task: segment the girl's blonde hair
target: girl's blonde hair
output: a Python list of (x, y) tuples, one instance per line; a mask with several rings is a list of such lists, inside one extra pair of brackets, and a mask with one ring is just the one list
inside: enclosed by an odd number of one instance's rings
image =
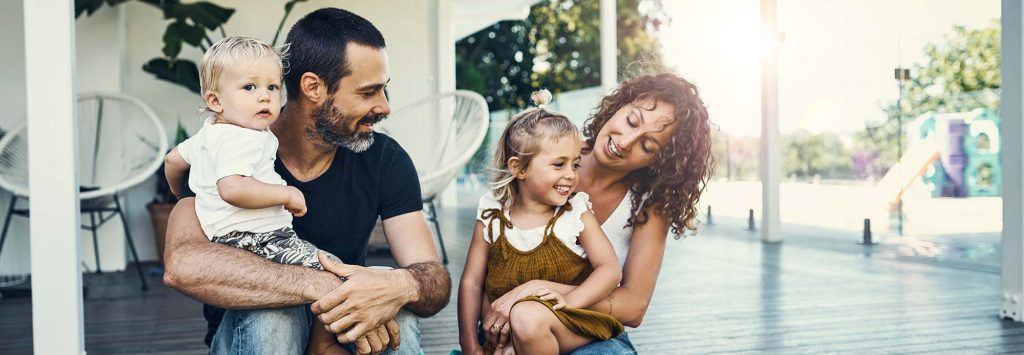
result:
[(492, 187), (494, 195), (503, 205), (515, 200), (518, 193), (518, 186), (515, 182), (518, 171), (513, 171), (508, 165), (509, 158), (518, 157), (521, 162), (519, 169), (523, 170), (527, 169), (533, 156), (538, 152), (541, 143), (545, 141), (551, 142), (565, 137), (580, 140), (582, 136), (579, 130), (573, 122), (563, 114), (547, 110), (546, 105), (552, 100), (552, 94), (547, 90), (540, 90), (531, 94), (531, 99), (536, 107), (527, 109), (514, 116), (509, 122), (500, 137), (492, 162)]
[(247, 64), (262, 58), (271, 57), (277, 58), (279, 66), (283, 72), (287, 67), (287, 47), (281, 47), (280, 51), (264, 41), (255, 38), (232, 36), (223, 39), (213, 44), (206, 52), (203, 57), (199, 68), (200, 80), (200, 92), (203, 97), (210, 91), (217, 90), (219, 79), (226, 67)]

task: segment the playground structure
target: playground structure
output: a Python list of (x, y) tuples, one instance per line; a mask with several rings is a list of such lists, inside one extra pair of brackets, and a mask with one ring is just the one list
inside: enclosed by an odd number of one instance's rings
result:
[(897, 163), (879, 182), (876, 188), (891, 206), (900, 202), (904, 194), (919, 181), (928, 197), (1000, 197), (1001, 163), (1000, 118), (992, 111), (977, 109), (967, 112), (937, 114), (933, 113), (923, 114), (906, 125), (907, 150)]
[(1001, 196), (1001, 145), (1000, 118), (994, 112), (982, 109), (966, 112), (937, 114), (926, 113), (909, 122), (905, 127), (907, 147), (904, 154), (874, 188), (878, 197), (888, 208), (888, 218), (881, 218), (892, 231), (898, 220), (903, 219), (910, 222), (916, 221), (914, 230), (918, 233), (928, 233), (936, 231), (928, 226), (937, 220), (953, 215), (974, 215), (982, 211), (999, 212), (991, 207), (999, 205), (997, 198)]

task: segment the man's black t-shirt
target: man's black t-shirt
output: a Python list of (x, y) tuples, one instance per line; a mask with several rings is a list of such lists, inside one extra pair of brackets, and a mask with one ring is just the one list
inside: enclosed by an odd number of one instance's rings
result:
[(293, 227), (299, 236), (320, 248), (337, 256), (347, 264), (363, 265), (369, 238), (378, 217), (382, 220), (422, 209), (420, 186), (415, 168), (407, 152), (393, 139), (383, 134), (375, 133), (374, 143), (369, 149), (361, 153), (355, 153), (343, 148), (338, 149), (331, 165), (319, 178), (306, 182), (298, 181), (284, 166), (279, 158), (275, 163), (275, 169), (288, 185), (296, 187), (303, 192), (308, 210), (307, 215), (293, 219)]
[[(373, 144), (364, 152), (356, 153), (344, 148), (338, 148), (330, 167), (318, 178), (305, 182), (299, 181), (289, 172), (279, 158), (275, 162), (275, 169), (288, 185), (297, 187), (304, 195), (307, 207), (307, 215), (293, 219), (293, 228), (301, 238), (311, 242), (319, 248), (335, 255), (347, 264), (364, 265), (369, 238), (378, 218), (382, 220), (423, 209), (417, 172), (408, 154), (394, 139), (375, 131)], [(209, 345), (223, 315), (224, 310), (204, 304), (204, 315), (208, 322), (208, 332), (205, 341)]]

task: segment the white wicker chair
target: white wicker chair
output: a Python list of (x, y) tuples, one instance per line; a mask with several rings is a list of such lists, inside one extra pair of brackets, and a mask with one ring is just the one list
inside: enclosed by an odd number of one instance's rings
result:
[[(152, 110), (143, 102), (133, 97), (115, 93), (88, 93), (78, 97), (78, 148), (81, 213), (89, 215), (89, 224), (83, 224), (82, 228), (92, 231), (97, 273), (101, 271), (96, 229), (116, 215), (121, 219), (126, 239), (144, 290), (148, 289), (120, 201), (119, 194), (151, 177), (162, 163), (164, 154), (168, 149), (168, 141), (162, 124)], [(28, 208), (16, 208), (17, 200), (29, 198), (28, 159), (26, 125), (22, 124), (5, 135), (0, 140), (0, 187), (12, 194), (0, 239), (0, 252), (7, 234), (12, 215), (29, 216)]]
[(437, 216), (435, 199), (451, 182), (468, 162), (481, 145), (487, 133), (489, 121), (489, 112), (486, 102), (482, 96), (472, 91), (460, 90), (431, 96), (417, 101), (394, 111), (389, 118), (379, 126), (379, 130), (395, 139), (409, 152), (419, 175), (423, 202), (427, 208), (427, 219), (433, 224), (442, 254), (443, 263), (447, 264), (448, 260)]

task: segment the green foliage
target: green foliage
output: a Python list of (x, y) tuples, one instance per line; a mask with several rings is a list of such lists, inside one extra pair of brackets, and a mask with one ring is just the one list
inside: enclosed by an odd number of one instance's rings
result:
[[(528, 106), (530, 93), (542, 87), (556, 93), (600, 85), (600, 37), (599, 0), (546, 0), (533, 6), (527, 19), (519, 21), (502, 21), (480, 31), (456, 43), (456, 71), (458, 88), (479, 92), (486, 98), (492, 110), (508, 108), (514, 110)], [(667, 17), (661, 10), (660, 0), (618, 0), (618, 45), (619, 77), (628, 76), (620, 70), (628, 64), (640, 61), (646, 62), (644, 67), (662, 68), (660, 49), (656, 36), (659, 27), (667, 21)]]
[(186, 60), (171, 61), (164, 58), (155, 58), (143, 65), (143, 70), (156, 76), (158, 79), (167, 81), (182, 86), (191, 91), (198, 94), (200, 93), (200, 85), (198, 68), (194, 62)]
[(985, 108), (995, 111), (999, 109), (999, 89), (1001, 85), (1000, 68), (1000, 30), (998, 21), (993, 21), (990, 26), (973, 30), (962, 26), (954, 26), (950, 35), (945, 36), (941, 42), (926, 45), (923, 50), (928, 59), (924, 62), (913, 65), (911, 69), (911, 78), (903, 83), (901, 98), (887, 103), (881, 108), (886, 114), (886, 121), (870, 124), (856, 136), (857, 149), (874, 155), (874, 159), (866, 169), (871, 175), (880, 176), (898, 161), (899, 121), (905, 123), (927, 112), (947, 113), (968, 111), (978, 108)]
[(284, 5), (285, 13), (278, 25), (276, 32), (275, 30), (275, 35), (271, 43), (272, 46), (276, 46), (280, 34), (283, 28), (284, 23), (290, 14), (295, 4), (302, 2), (306, 2), (308, 0), (290, 0)]
[(847, 179), (853, 177), (853, 160), (850, 152), (841, 138), (837, 134), (827, 132), (815, 134), (800, 130), (783, 137), (782, 144), (782, 150), (784, 155), (783, 172), (786, 176), (801, 178), (809, 178), (818, 177), (830, 179)]

